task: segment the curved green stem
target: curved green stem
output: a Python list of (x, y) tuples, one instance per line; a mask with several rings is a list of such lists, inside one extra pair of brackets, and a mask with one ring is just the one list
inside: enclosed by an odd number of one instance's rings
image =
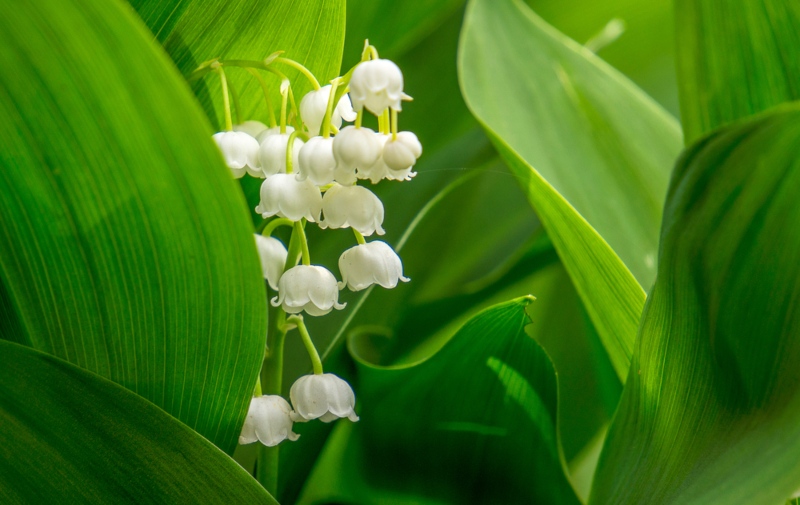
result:
[(286, 164), (286, 173), (290, 175), (293, 171), (293, 147), (294, 141), (299, 135), (299, 131), (295, 129), (289, 136), (287, 142), (285, 162)]
[(357, 112), (357, 116), (354, 125), (356, 129), (361, 128), (364, 110), (363, 108)]
[(226, 131), (232, 131), (233, 125), (231, 115), (230, 99), (227, 80), (221, 64), (214, 64), (214, 70), (219, 74), (223, 97), (223, 103), (225, 126)]
[(306, 236), (304, 230), (303, 223), (300, 221), (295, 222), (295, 231), (297, 235), (301, 248), (302, 257), (302, 261), (303, 265), (310, 265), (310, 255)]
[(262, 235), (266, 237), (270, 237), (274, 230), (281, 226), (294, 226), (294, 222), (286, 218), (277, 218), (268, 222), (261, 232)]
[(287, 319), (287, 323), (296, 325), (312, 364), (314, 374), (321, 375), (323, 371), (322, 363), (308, 331), (304, 323), (302, 316), (296, 315), (292, 315)]
[(391, 109), (391, 118), (390, 118), (392, 138), (393, 141), (397, 139), (398, 127), (398, 113), (396, 109)]
[(355, 236), (357, 243), (360, 245), (366, 244), (365, 238), (364, 237), (359, 231), (354, 228), (352, 228), (352, 230)]
[(280, 134), (286, 134), (287, 114), (287, 102), (290, 88), (285, 88), (287, 89), (281, 92), (282, 98), (281, 104), (280, 119)]
[(245, 67), (245, 70), (258, 80), (263, 92), (268, 111), (270, 127), (273, 128), (277, 126), (277, 122), (275, 116), (274, 108), (270, 96), (268, 87), (263, 77), (254, 69), (249, 67)]
[(298, 62), (294, 60), (287, 58), (281, 57), (277, 57), (274, 61), (286, 64), (300, 71), (309, 81), (314, 89), (315, 90), (320, 90), (320, 85), (318, 81), (314, 75), (304, 66)]
[(241, 124), (241, 113), (239, 97), (238, 93), (234, 86), (229, 86), (230, 93), (233, 103), (233, 109), (235, 113), (236, 120), (236, 124)]
[(323, 138), (330, 138), (331, 128), (331, 120), (336, 102), (336, 91), (339, 84), (339, 78), (331, 80), (331, 88), (327, 105), (326, 112), (323, 122), (323, 130), (322, 134)]

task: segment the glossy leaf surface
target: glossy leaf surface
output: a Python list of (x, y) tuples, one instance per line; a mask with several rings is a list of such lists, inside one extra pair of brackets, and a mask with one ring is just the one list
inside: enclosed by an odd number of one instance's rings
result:
[[(554, 368), (544, 351), (524, 332), (529, 320), (525, 310), (531, 299), (523, 298), (490, 308), (473, 318), (436, 354), (422, 363), (404, 367), (378, 367), (371, 363), (371, 336), (363, 335), (350, 340), (350, 349), (357, 361), (361, 420), (351, 427), (340, 423), (299, 503), (339, 502), (352, 503), (580, 503), (563, 473), (556, 436), (556, 410), (557, 390)], [(397, 479), (397, 471), (402, 471), (404, 479)]]
[(783, 504), (800, 486), (800, 465), (797, 458), (800, 436), (800, 340), (796, 337), (800, 332), (800, 236), (795, 225), (800, 218), (800, 168), (796, 147), (800, 141), (800, 109), (796, 105), (775, 110), (743, 123), (721, 129), (688, 149), (677, 165), (665, 211), (658, 280), (648, 300), (629, 377), (595, 477), (592, 504)]
[(6, 311), (14, 314), (19, 335), (4, 331), (3, 336), (48, 352), (114, 381), (147, 398), (229, 452), (234, 447), (263, 354), (266, 323), (264, 286), (244, 203), (211, 137), (212, 130), (179, 74), (134, 15), (115, 2), (99, 0), (49, 0), (0, 7), (0, 64), (15, 71), (0, 74), (0, 175), (0, 278), (4, 284)]
[(678, 50), (678, 64), (682, 118), (687, 144), (722, 125), (765, 110), (781, 103), (800, 99), (800, 3), (783, 0), (713, 0), (700, 2), (680, 0), (675, 3)]
[(609, 353), (620, 377), (625, 377), (646, 289), (654, 279), (657, 232), (669, 168), (680, 147), (680, 132), (674, 120), (624, 78), (586, 50), (554, 31), (519, 1), (495, 2), (474, 0), (470, 3), (461, 37), (460, 78), (466, 100), (521, 183), (566, 266)]
[(149, 402), (111, 382), (54, 357), (15, 344), (0, 341), (0, 501), (5, 504), (51, 503), (118, 504), (163, 503), (231, 503), (278, 504), (240, 466), (205, 439)]

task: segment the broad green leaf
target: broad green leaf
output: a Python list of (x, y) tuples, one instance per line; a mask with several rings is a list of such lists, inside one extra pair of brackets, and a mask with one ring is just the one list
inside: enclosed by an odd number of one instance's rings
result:
[[(347, 5), (347, 34), (345, 40), (345, 46), (349, 52), (360, 51), (363, 47), (365, 39), (369, 39), (371, 44), (376, 45), (382, 56), (392, 58), (407, 51), (439, 27), (444, 19), (457, 10), (464, 0), (419, 0), (412, 2), (397, 2), (393, 0), (348, 0)], [(432, 52), (442, 51), (440, 47), (431, 45), (427, 48)]]
[(518, 0), (497, 2), (471, 0), (462, 32), (459, 59), (461, 85), (468, 105), (489, 134), (497, 148), (519, 180), (558, 251), (621, 378), (626, 374), (644, 296), (643, 287), (649, 287), (654, 278), (658, 223), (670, 164), (680, 148), (680, 131), (673, 119), (628, 81), (589, 52), (553, 30)]
[[(629, 78), (675, 116), (679, 112), (675, 59), (675, 30), (673, 4), (672, 0), (649, 0), (645, 2), (638, 0), (526, 0), (533, 10), (549, 24), (575, 41), (586, 44), (604, 60)], [(624, 28), (616, 40), (608, 40), (605, 46), (598, 46), (596, 42), (609, 25), (616, 23)]]
[(800, 359), (800, 262), (800, 235), (795, 224), (800, 220), (800, 166), (796, 149), (800, 141), (800, 107), (794, 104), (717, 131), (688, 149), (677, 164), (665, 210), (658, 278), (645, 309), (630, 374), (598, 467), (592, 498), (593, 504), (783, 504), (800, 486), (800, 392), (798, 374)]
[[(129, 0), (184, 75), (188, 76), (202, 63), (215, 58), (239, 60), (262, 60), (276, 51), (285, 51), (284, 56), (294, 59), (307, 67), (323, 85), (339, 74), (344, 40), (345, 0), (266, 0)], [(230, 88), (238, 95), (241, 109), (241, 120), (256, 119), (267, 123), (267, 110), (261, 87), (257, 80), (241, 69), (231, 68), (227, 70)], [(217, 126), (222, 124), (222, 98), (219, 80), (213, 74), (193, 84), (194, 90), (203, 106)], [(276, 64), (277, 68), (290, 77), (297, 103), (311, 87), (307, 80), (298, 72), (286, 65)], [(280, 107), (277, 77), (263, 73), (265, 79), (270, 83), (275, 107)], [(348, 56), (348, 61), (357, 62), (361, 52)]]
[(135, 16), (116, 2), (101, 0), (49, 0), (0, 6), (0, 65), (15, 71), (0, 74), (0, 178), (0, 276), (9, 306), (24, 333), (2, 335), (62, 358), (112, 380), (150, 400), (227, 451), (233, 450), (263, 354), (266, 319), (263, 281), (243, 201), (210, 136), (213, 132), (180, 76)]
[[(580, 503), (563, 473), (556, 436), (556, 378), (552, 364), (544, 351), (523, 331), (529, 320), (525, 310), (531, 298), (522, 298), (486, 310), (466, 324), (442, 350), (426, 361), (409, 367), (377, 367), (364, 352), (369, 351), (368, 335), (350, 339), (350, 351), (358, 361), (360, 420), (357, 424), (336, 429), (350, 431), (361, 451), (348, 451), (349, 443), (341, 443), (341, 433), (333, 437), (331, 451), (327, 450), (307, 484), (300, 503), (515, 503)], [(342, 460), (348, 453), (353, 459)]]
[(152, 404), (113, 383), (61, 360), (12, 343), (0, 341), (0, 502), (7, 504), (56, 503), (106, 504), (175, 503), (229, 503), (278, 504), (240, 466), (205, 439)]
[(800, 99), (800, 3), (783, 0), (710, 0), (699, 2), (688, 0), (678, 0), (675, 5), (678, 49), (678, 68), (682, 119), (687, 145), (720, 126), (750, 115), (758, 113), (781, 103)]

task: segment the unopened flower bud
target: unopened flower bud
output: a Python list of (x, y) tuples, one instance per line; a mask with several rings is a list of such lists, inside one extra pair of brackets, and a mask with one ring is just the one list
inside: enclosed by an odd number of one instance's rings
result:
[[(273, 175), (286, 173), (286, 157), (288, 140), (290, 135), (286, 134), (265, 135), (261, 143), (258, 151), (262, 172), (268, 177)], [(295, 138), (292, 145), (293, 152), (292, 163), (296, 166), (300, 150), (303, 145), (303, 141), (299, 139)]]
[(338, 304), (338, 287), (336, 279), (330, 271), (321, 266), (309, 265), (298, 265), (284, 272), (278, 283), (278, 295), (271, 300), (271, 304), (276, 307), (281, 306), (286, 313), (295, 314), (303, 311), (312, 316), (319, 316), (327, 314), (333, 309), (342, 310), (346, 304)]
[(408, 282), (409, 278), (403, 276), (402, 262), (396, 252), (387, 244), (381, 241), (375, 241), (364, 244), (360, 244), (347, 250), (340, 256), (339, 267), (343, 280), (338, 284), (342, 290), (347, 285), (352, 291), (359, 291), (365, 289), (373, 284), (377, 284), (389, 289), (396, 287), (399, 281)]
[(384, 206), (378, 197), (368, 189), (360, 186), (344, 186), (335, 184), (326, 191), (322, 201), (323, 217), (319, 224), (323, 228), (343, 228), (352, 227), (363, 235), (368, 236), (374, 233), (381, 235), (385, 233), (382, 227), (384, 216)]
[[(326, 85), (317, 90), (313, 90), (307, 93), (301, 101), (299, 106), (301, 118), (312, 136), (321, 135), (321, 126), (327, 110), (327, 106), (332, 86)], [(351, 121), (355, 120), (356, 116), (351, 103), (350, 99), (346, 93), (340, 99), (333, 111), (331, 119), (331, 124), (337, 128), (341, 126), (342, 120)]]
[(322, 204), (322, 196), (320, 190), (309, 180), (298, 181), (295, 174), (278, 174), (268, 177), (262, 184), (260, 192), (261, 200), (255, 211), (265, 218), (276, 215), (287, 218), (293, 221), (298, 221), (304, 218), (311, 222), (315, 222), (319, 220)]
[(360, 419), (354, 411), (355, 397), (353, 390), (348, 383), (334, 374), (325, 373), (302, 376), (293, 384), (290, 390), (290, 396), (294, 410), (291, 417), (297, 422), (306, 422), (310, 420), (317, 419), (327, 423), (339, 418), (347, 418), (354, 423)]
[(215, 133), (212, 137), (218, 146), (228, 166), (236, 178), (241, 178), (249, 169), (258, 170), (259, 163), (258, 150), (258, 142), (251, 136), (243, 132), (236, 132), (227, 131)]
[(265, 237), (259, 234), (255, 235), (256, 243), (260, 258), (264, 277), (268, 282), (272, 289), (278, 290), (278, 282), (282, 274), (288, 255), (286, 247), (277, 239), (270, 237)]
[(350, 82), (350, 93), (353, 106), (357, 112), (365, 107), (375, 115), (380, 115), (388, 107), (397, 110), (401, 110), (401, 100), (409, 98), (403, 92), (403, 78), (402, 73), (398, 66), (390, 60), (382, 59), (361, 62), (355, 67)]
[(388, 168), (395, 171), (405, 170), (413, 166), (422, 153), (422, 147), (416, 135), (412, 132), (404, 131), (398, 133), (395, 139), (389, 138), (383, 146), (383, 159)]
[(336, 162), (338, 168), (350, 172), (360, 168), (366, 169), (374, 165), (381, 155), (381, 142), (373, 130), (364, 127), (358, 128), (353, 126), (349, 126), (342, 129), (335, 137), (333, 143), (333, 152)]
[(333, 147), (334, 139), (317, 136), (312, 138), (306, 143), (305, 143), (300, 151), (298, 159), (298, 177), (300, 180), (307, 178), (317, 186), (323, 186), (331, 183), (334, 179), (334, 171), (336, 163), (333, 152)]
[(293, 423), (291, 415), (291, 407), (285, 399), (276, 395), (269, 395), (252, 398), (247, 416), (239, 438), (239, 444), (247, 444), (259, 441), (268, 447), (272, 447), (287, 439), (295, 442), (300, 436), (292, 431)]

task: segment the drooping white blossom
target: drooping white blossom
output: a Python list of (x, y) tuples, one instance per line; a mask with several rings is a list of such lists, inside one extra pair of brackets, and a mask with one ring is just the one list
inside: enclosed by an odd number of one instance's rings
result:
[(361, 186), (344, 186), (335, 184), (326, 191), (322, 201), (323, 218), (318, 225), (323, 228), (344, 228), (351, 227), (366, 237), (376, 233), (382, 236), (385, 232), (382, 227), (384, 216), (384, 207), (379, 198), (370, 190)]
[(333, 153), (333, 148), (334, 138), (324, 138), (320, 136), (314, 136), (305, 143), (300, 151), (298, 159), (298, 178), (303, 179), (307, 178), (317, 186), (323, 186), (331, 183), (334, 179), (334, 171), (336, 163)]
[(306, 422), (317, 418), (326, 423), (339, 418), (347, 417), (351, 422), (357, 422), (359, 418), (354, 411), (355, 397), (353, 390), (347, 382), (333, 374), (323, 373), (303, 376), (296, 380), (290, 390), (290, 396), (294, 410), (291, 416), (295, 422)]
[(282, 274), (288, 255), (286, 247), (277, 239), (256, 234), (255, 239), (261, 262), (263, 275), (272, 289), (278, 290), (278, 282)]
[(375, 164), (381, 155), (382, 143), (373, 130), (363, 127), (357, 128), (353, 126), (349, 126), (342, 129), (336, 136), (333, 143), (333, 152), (336, 162), (336, 168), (337, 182), (344, 184), (351, 184), (356, 181), (355, 171), (360, 168), (367, 169)]
[(346, 286), (353, 291), (359, 291), (365, 289), (371, 285), (376, 284), (389, 289), (396, 287), (399, 281), (408, 282), (409, 278), (403, 276), (402, 262), (397, 254), (389, 245), (382, 241), (375, 241), (364, 244), (360, 244), (347, 250), (340, 256), (339, 267), (343, 280), (339, 284), (340, 290)]
[[(357, 175), (358, 179), (367, 179), (376, 184), (385, 178), (390, 180), (407, 181), (416, 176), (418, 174), (413, 171), (413, 166), (401, 171), (391, 170), (386, 164), (382, 155), (373, 166), (363, 169), (359, 169)], [(382, 148), (392, 136), (390, 135), (376, 133), (376, 137), (381, 142)]]
[[(312, 136), (320, 135), (322, 123), (327, 110), (327, 106), (332, 86), (326, 85), (317, 90), (313, 90), (307, 93), (301, 101), (299, 106), (301, 118)], [(351, 121), (355, 120), (356, 116), (351, 103), (349, 96), (345, 93), (340, 99), (333, 111), (331, 118), (331, 124), (337, 128), (341, 126), (342, 120)]]
[(293, 221), (298, 221), (304, 218), (311, 222), (319, 221), (322, 205), (322, 196), (320, 190), (309, 179), (298, 181), (295, 174), (276, 174), (267, 178), (262, 184), (260, 191), (261, 200), (255, 210), (265, 219), (275, 215), (287, 218)]
[(257, 139), (258, 135), (267, 130), (268, 128), (265, 124), (259, 121), (253, 120), (249, 120), (239, 124), (233, 126), (233, 131), (246, 133), (251, 136)]
[[(258, 150), (261, 169), (266, 177), (278, 174), (286, 173), (286, 158), (288, 141), (290, 134), (284, 134), (265, 135)], [(303, 145), (303, 141), (295, 137), (292, 147), (293, 152), (292, 157), (293, 166), (297, 166), (299, 153)]]
[(282, 397), (275, 395), (268, 395), (252, 398), (250, 405), (239, 439), (239, 444), (248, 444), (258, 441), (269, 447), (274, 446), (287, 439), (295, 442), (300, 436), (292, 431), (293, 421), (291, 414), (292, 410), (288, 402)]
[(384, 59), (376, 59), (359, 63), (354, 69), (350, 82), (350, 93), (353, 106), (356, 111), (360, 111), (365, 107), (374, 114), (379, 115), (388, 107), (397, 110), (401, 110), (401, 100), (410, 98), (403, 91), (403, 76), (401, 70), (394, 62)]
[(246, 133), (242, 132), (225, 131), (216, 133), (212, 137), (218, 146), (228, 166), (236, 178), (242, 177), (249, 169), (257, 171), (259, 166), (259, 155), (258, 143), (254, 138)]
[(422, 146), (415, 134), (407, 131), (397, 133), (396, 139), (392, 139), (390, 135), (383, 147), (382, 155), (384, 162), (389, 169), (395, 171), (402, 171), (411, 168), (422, 154)]
[(273, 306), (281, 306), (286, 313), (295, 314), (303, 311), (312, 316), (319, 316), (327, 314), (333, 309), (341, 310), (347, 305), (338, 303), (338, 294), (339, 290), (336, 279), (331, 272), (323, 267), (314, 265), (298, 265), (286, 271), (281, 277), (278, 284), (278, 295), (270, 301)]

